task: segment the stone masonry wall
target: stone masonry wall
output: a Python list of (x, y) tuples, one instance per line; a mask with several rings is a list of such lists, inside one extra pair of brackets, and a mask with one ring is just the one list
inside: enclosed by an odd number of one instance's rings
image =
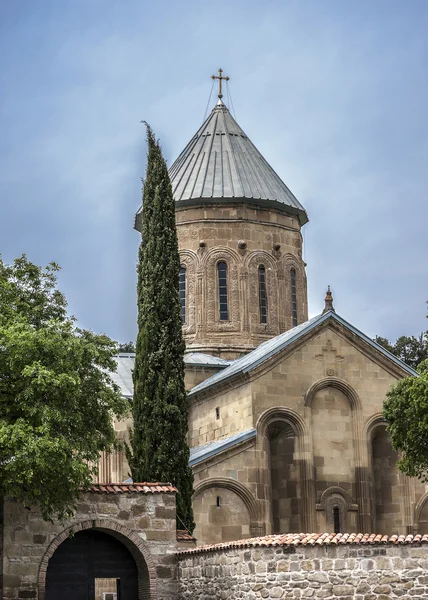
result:
[(280, 599), (302, 599), (307, 598), (331, 600), (388, 600), (392, 598), (428, 598), (428, 545), (386, 545), (377, 544), (311, 547), (294, 546), (274, 547), (246, 547), (181, 555), (179, 560), (180, 600), (240, 599), (253, 600), (265, 598)]
[[(64, 523), (50, 523), (43, 520), (36, 508), (29, 509), (14, 501), (4, 501), (3, 554), (2, 560), (3, 582), (1, 599), (31, 599), (44, 600), (46, 573), (50, 557), (56, 548), (71, 535), (83, 529), (96, 528), (119, 539), (132, 553), (140, 572), (139, 581), (139, 599), (171, 600), (177, 598), (176, 579), (176, 550), (175, 493), (136, 493), (126, 492), (114, 494), (94, 493), (82, 494), (75, 517)], [(141, 575), (141, 563), (145, 572)]]

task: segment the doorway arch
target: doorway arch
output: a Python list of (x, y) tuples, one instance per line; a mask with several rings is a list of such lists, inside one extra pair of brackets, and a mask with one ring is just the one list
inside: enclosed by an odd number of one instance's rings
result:
[[(76, 600), (96, 600), (94, 579), (119, 579), (120, 600), (157, 600), (156, 572), (154, 562), (143, 540), (134, 532), (112, 521), (102, 519), (81, 522), (67, 528), (53, 540), (44, 555), (39, 568), (38, 582), (39, 600), (69, 600), (66, 591), (61, 589), (61, 577), (58, 577), (58, 567), (73, 576), (73, 571), (81, 569), (80, 575), (74, 571), (75, 577), (86, 578), (86, 595), (77, 596), (75, 592), (77, 579), (74, 580), (72, 597)], [(55, 579), (59, 581), (59, 585), (55, 586)], [(69, 564), (66, 571), (63, 567)], [(94, 556), (98, 553), (99, 557)]]

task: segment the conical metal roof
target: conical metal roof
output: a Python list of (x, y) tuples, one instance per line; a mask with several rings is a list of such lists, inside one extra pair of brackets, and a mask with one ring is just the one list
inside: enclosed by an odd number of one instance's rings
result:
[(209, 116), (173, 164), (169, 170), (175, 200), (182, 205), (200, 203), (200, 201), (216, 203), (233, 199), (238, 202), (247, 202), (276, 208), (297, 215), (302, 225), (308, 221), (305, 209), (261, 154), (234, 119), (225, 105), (220, 99)]

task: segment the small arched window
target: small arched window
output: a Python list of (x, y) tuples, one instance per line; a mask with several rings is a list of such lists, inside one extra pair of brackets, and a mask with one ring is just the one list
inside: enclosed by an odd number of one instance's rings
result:
[(293, 327), (297, 326), (298, 322), (297, 317), (297, 306), (296, 283), (296, 272), (294, 268), (290, 270), (291, 288), (292, 311), (292, 319)]
[(341, 533), (340, 514), (340, 510), (338, 506), (333, 507), (333, 517), (334, 533)]
[(227, 263), (222, 261), (217, 264), (218, 280), (219, 306), (219, 317), (220, 321), (226, 321), (229, 319), (228, 312), (228, 301), (227, 278)]
[(260, 322), (263, 324), (267, 324), (267, 303), (266, 280), (266, 271), (264, 266), (260, 265), (258, 269), (259, 293), (260, 318)]
[(179, 275), (179, 296), (181, 307), (181, 314), (182, 322), (185, 323), (186, 321), (186, 267), (181, 264)]

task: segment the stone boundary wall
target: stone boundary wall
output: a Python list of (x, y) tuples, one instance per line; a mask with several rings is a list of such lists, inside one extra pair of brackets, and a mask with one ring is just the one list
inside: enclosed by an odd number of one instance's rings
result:
[(380, 544), (366, 545), (352, 545), (310, 547), (306, 546), (262, 547), (242, 547), (179, 555), (180, 600), (249, 599), (302, 599), (307, 598), (331, 600), (386, 600), (398, 598), (428, 599), (428, 545), (384, 545)]

